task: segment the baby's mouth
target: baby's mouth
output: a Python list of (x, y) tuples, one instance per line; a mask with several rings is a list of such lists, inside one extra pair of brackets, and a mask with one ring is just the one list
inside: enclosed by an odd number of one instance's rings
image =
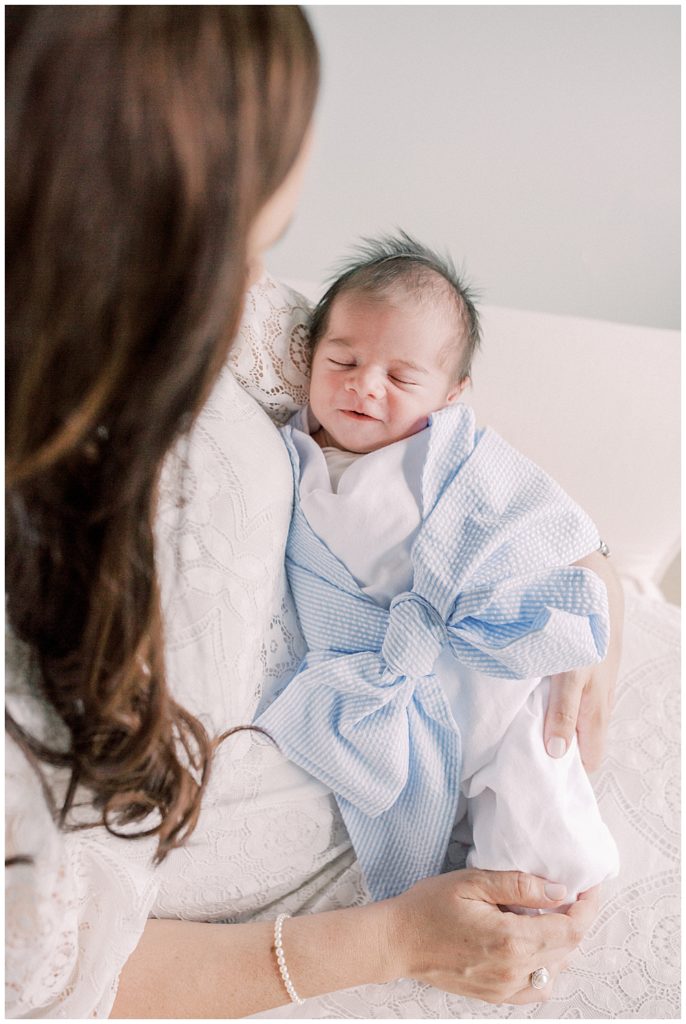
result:
[(378, 418), (364, 413), (353, 410), (348, 410), (344, 409), (340, 410), (343, 414), (352, 419), (360, 421), (377, 421)]

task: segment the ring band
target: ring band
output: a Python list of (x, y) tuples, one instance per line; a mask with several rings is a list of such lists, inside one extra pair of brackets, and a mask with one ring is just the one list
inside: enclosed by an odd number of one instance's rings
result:
[(530, 984), (533, 989), (542, 989), (546, 987), (550, 980), (550, 973), (545, 967), (541, 967), (532, 972), (530, 976)]

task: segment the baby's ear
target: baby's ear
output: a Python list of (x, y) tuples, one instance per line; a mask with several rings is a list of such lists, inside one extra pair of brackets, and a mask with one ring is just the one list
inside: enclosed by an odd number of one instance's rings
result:
[(471, 378), (469, 376), (465, 376), (451, 389), (446, 398), (446, 405), (452, 404), (458, 400), (465, 389), (471, 382)]

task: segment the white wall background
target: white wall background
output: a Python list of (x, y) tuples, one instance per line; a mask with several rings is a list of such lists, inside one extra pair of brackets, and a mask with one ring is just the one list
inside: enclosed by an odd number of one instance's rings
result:
[(314, 151), (295, 221), (266, 263), (279, 276), (321, 280), (357, 237), (401, 226), (438, 249), (448, 249), (487, 303), (663, 327), (679, 327), (680, 270), (679, 211), (679, 92), (680, 6), (318, 6), (306, 7), (320, 44), (323, 61), (323, 87), (318, 109)]

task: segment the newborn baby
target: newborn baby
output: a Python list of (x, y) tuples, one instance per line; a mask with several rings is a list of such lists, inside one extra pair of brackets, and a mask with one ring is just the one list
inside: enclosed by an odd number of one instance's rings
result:
[(284, 430), (298, 490), (287, 556), (289, 576), (309, 652), (297, 676), (258, 720), (291, 758), (334, 789), (373, 897), (389, 896), (442, 867), (453, 822), (463, 819), (472, 867), (531, 872), (565, 884), (570, 898), (617, 872), (617, 849), (601, 818), (575, 742), (561, 759), (549, 758), (542, 743), (549, 674), (601, 660), (608, 640), (605, 586), (594, 573), (570, 564), (599, 547), (600, 539), (591, 521), (545, 474), (489, 430), (476, 430), (472, 411), (459, 403), (479, 339), (478, 317), (471, 298), (448, 263), (404, 235), (372, 244), (333, 284), (312, 315), (310, 404)]

